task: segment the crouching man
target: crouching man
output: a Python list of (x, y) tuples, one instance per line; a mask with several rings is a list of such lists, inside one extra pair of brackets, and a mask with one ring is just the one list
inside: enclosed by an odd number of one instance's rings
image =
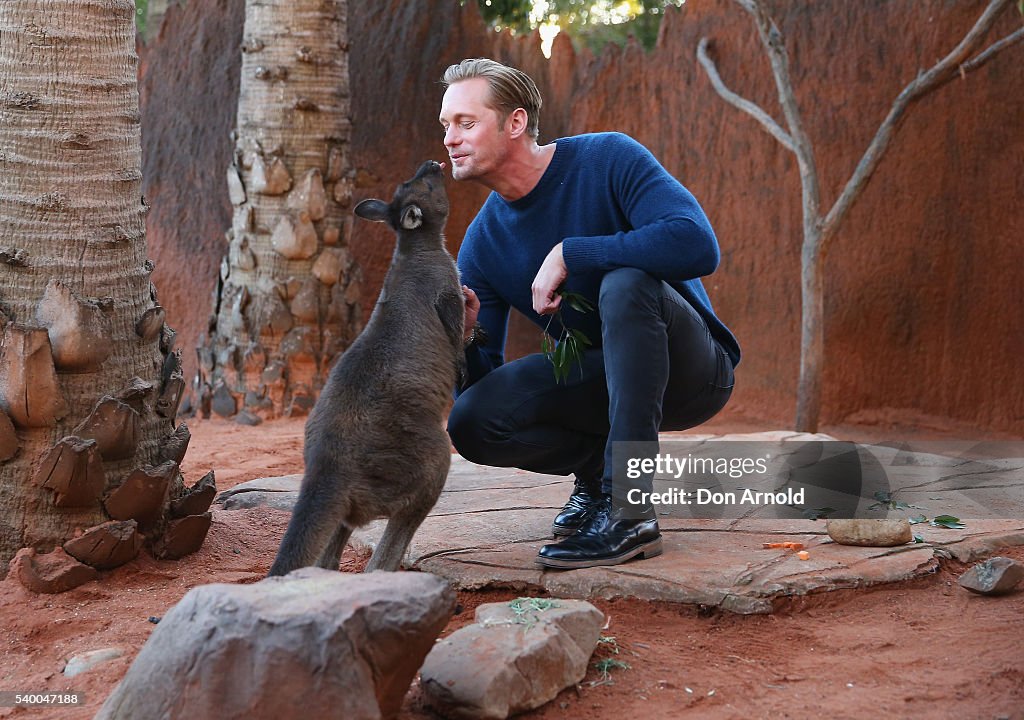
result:
[[(653, 507), (627, 503), (628, 490), (651, 491), (651, 474), (630, 480), (613, 475), (612, 446), (621, 441), (657, 443), (659, 430), (686, 429), (705, 422), (723, 408), (730, 396), (740, 352), (736, 338), (716, 316), (699, 278), (714, 273), (719, 261), (718, 244), (707, 217), (693, 196), (639, 143), (620, 133), (585, 134), (538, 145), (540, 94), (534, 82), (522, 72), (487, 59), (469, 59), (447, 68), (440, 118), (454, 179), (480, 182), (492, 191), (465, 235), (458, 257), (466, 303), (466, 332), (478, 324), (489, 339), (484, 346), (467, 334), (468, 380), (449, 417), (448, 431), (459, 454), (476, 463), (575, 477), (575, 489), (553, 523), (553, 533), (567, 538), (541, 548), (537, 562), (552, 569), (609, 565), (661, 553), (661, 538)], [(581, 333), (592, 342), (565, 378), (557, 381), (550, 360), (538, 353), (504, 364), (502, 353), (511, 306), (544, 329), (558, 309), (566, 327)], [(581, 312), (562, 302), (561, 289), (583, 296), (595, 309)], [(554, 320), (548, 330), (557, 338), (563, 330)]]

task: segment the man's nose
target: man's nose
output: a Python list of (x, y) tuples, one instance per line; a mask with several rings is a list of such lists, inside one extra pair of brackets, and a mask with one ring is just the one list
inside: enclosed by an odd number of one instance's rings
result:
[(457, 128), (453, 125), (448, 127), (445, 131), (444, 140), (445, 147), (450, 147), (458, 144), (461, 140), (457, 132)]

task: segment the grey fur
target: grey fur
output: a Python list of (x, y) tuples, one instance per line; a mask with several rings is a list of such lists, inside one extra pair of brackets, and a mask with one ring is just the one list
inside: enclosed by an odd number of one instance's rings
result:
[(335, 570), (352, 530), (380, 517), (390, 519), (366, 570), (398, 570), (413, 535), (440, 495), (450, 466), (451, 450), (444, 422), (455, 384), (461, 380), (465, 359), (463, 347), (464, 301), (454, 260), (444, 247), (443, 231), (449, 208), (440, 165), (432, 161), (423, 164), (414, 178), (398, 187), (391, 203), (367, 199), (354, 208), (357, 216), (386, 222), (397, 232), (398, 242), (383, 288), (366, 328), (336, 364), (305, 426), (305, 473), (296, 507), (269, 575), (283, 575), (297, 568), (314, 565)]

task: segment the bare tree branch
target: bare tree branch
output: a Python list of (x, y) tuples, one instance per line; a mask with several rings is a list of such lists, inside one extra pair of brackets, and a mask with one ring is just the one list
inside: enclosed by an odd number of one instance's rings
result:
[[(988, 6), (968, 33), (951, 52), (928, 71), (920, 75), (900, 93), (847, 184), (826, 217), (822, 226), (823, 242), (829, 238), (845, 214), (859, 196), (887, 149), (896, 130), (901, 123), (908, 106), (927, 93), (954, 78), (962, 67), (966, 70), (965, 62), (979, 45), (998, 17), (1011, 0), (991, 0)], [(998, 48), (994, 45), (975, 59), (983, 62), (1005, 45)]]
[(1024, 25), (1018, 30), (992, 45), (980, 54), (961, 65), (961, 69), (967, 72), (975, 70), (992, 58), (998, 52), (1024, 39)]
[(714, 88), (719, 95), (730, 104), (750, 115), (761, 123), (770, 134), (789, 150), (796, 153), (796, 148), (791, 137), (775, 121), (770, 115), (754, 103), (740, 96), (728, 88), (721, 79), (714, 61), (707, 55), (708, 40), (705, 36), (699, 42), (697, 54), (698, 59), (707, 72)]
[(757, 0), (735, 0), (738, 4), (752, 16), (770, 61), (780, 103), (784, 113), (790, 135), (793, 139), (797, 158), (800, 165), (802, 180), (802, 190), (805, 214), (804, 219), (805, 225), (819, 222), (819, 184), (812, 144), (805, 132), (793, 89), (788, 66), (788, 56), (781, 31)]

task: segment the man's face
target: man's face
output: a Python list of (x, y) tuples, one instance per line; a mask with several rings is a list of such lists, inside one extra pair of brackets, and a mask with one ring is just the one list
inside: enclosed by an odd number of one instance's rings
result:
[(457, 180), (476, 180), (484, 182), (498, 170), (508, 153), (509, 137), (501, 126), (498, 112), (487, 105), (490, 91), (486, 78), (472, 78), (451, 84), (444, 94), (439, 119), (445, 132), (444, 143), (451, 159), (453, 178)]

